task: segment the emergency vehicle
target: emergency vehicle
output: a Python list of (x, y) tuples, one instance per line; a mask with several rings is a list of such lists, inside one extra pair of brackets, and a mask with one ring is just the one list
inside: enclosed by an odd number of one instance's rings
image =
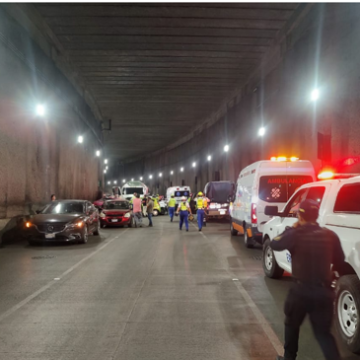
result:
[(299, 186), (311, 182), (315, 181), (315, 172), (312, 163), (306, 160), (300, 160), (296, 157), (286, 158), (288, 157), (274, 157), (269, 160), (258, 161), (246, 167), (240, 173), (236, 185), (235, 194), (235, 198), (231, 206), (231, 235), (244, 234), (244, 242), (247, 247), (253, 247), (255, 241), (261, 243), (262, 237), (263, 226), (271, 218), (264, 213), (264, 209), (266, 205), (273, 205), (281, 207), (285, 204)]
[(287, 226), (291, 227), (297, 220), (297, 212), (300, 202), (306, 199), (316, 200), (320, 206), (318, 222), (320, 226), (325, 227), (335, 232), (339, 236), (347, 265), (338, 276), (336, 283), (336, 300), (335, 305), (337, 330), (351, 352), (360, 352), (360, 328), (359, 323), (360, 295), (360, 177), (349, 174), (347, 179), (336, 179), (335, 175), (329, 172), (318, 175), (320, 180), (329, 177), (334, 179), (305, 184), (296, 191), (279, 213), (277, 206), (268, 206), (264, 209), (266, 214), (274, 217), (263, 226), (263, 268), (266, 275), (271, 278), (280, 278), (284, 271), (291, 273), (291, 257), (290, 252), (286, 250), (281, 252), (273, 251), (270, 246), (270, 241), (283, 232)]
[(190, 196), (191, 192), (191, 190), (189, 186), (175, 186), (167, 188), (166, 195), (166, 199), (168, 200), (170, 199), (172, 195), (174, 195), (176, 202), (176, 209), (179, 204), (180, 204), (181, 200), (181, 199), (184, 195), (187, 199)]
[(146, 196), (148, 193), (148, 188), (145, 184), (140, 181), (129, 181), (123, 185), (121, 191), (122, 197), (129, 201), (132, 199), (135, 192), (140, 195), (140, 198), (143, 198), (145, 194)]

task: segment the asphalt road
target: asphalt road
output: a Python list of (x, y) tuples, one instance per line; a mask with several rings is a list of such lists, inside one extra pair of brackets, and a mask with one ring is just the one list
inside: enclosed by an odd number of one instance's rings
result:
[[(228, 225), (223, 223), (209, 223), (201, 234), (192, 224), (189, 232), (179, 231), (177, 223), (170, 223), (167, 216), (154, 218), (154, 228), (122, 229), (103, 229), (100, 236), (91, 236), (87, 245), (51, 245), (32, 247), (21, 241), (16, 241), (0, 250), (0, 360), (76, 360), (140, 360), (240, 360), (274, 360), (278, 350), (282, 352), (283, 328), (283, 302), (291, 284), (289, 276), (274, 280), (265, 278), (262, 270), (260, 249), (246, 249), (242, 243), (242, 237), (231, 237)], [(302, 327), (299, 359), (323, 359), (320, 350), (315, 341), (308, 322)], [(344, 358), (351, 360), (360, 359), (342, 349)]]

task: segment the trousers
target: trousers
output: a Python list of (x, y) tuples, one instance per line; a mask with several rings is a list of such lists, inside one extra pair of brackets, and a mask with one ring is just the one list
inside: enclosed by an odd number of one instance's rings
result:
[(197, 212), (197, 218), (198, 226), (199, 230), (201, 230), (203, 226), (203, 223), (205, 214), (204, 209), (198, 209)]
[(333, 317), (333, 306), (334, 294), (332, 288), (311, 286), (300, 284), (296, 284), (290, 290), (286, 299), (284, 308), (285, 316), (285, 331), (284, 358), (287, 360), (295, 360), (297, 355), (300, 327), (307, 314), (308, 314), (315, 337), (319, 344), (326, 360), (340, 360), (340, 355), (334, 338), (330, 331)]
[(184, 211), (180, 211), (180, 220), (179, 227), (181, 231), (184, 221), (185, 223), (185, 227), (187, 231), (189, 229), (188, 220), (188, 211), (186, 210)]
[(174, 217), (175, 211), (175, 207), (169, 207), (168, 209), (169, 211), (169, 215), (172, 222)]

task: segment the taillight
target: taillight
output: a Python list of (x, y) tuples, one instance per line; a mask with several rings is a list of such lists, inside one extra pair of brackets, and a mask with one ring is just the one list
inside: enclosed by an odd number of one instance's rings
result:
[(253, 224), (257, 224), (257, 215), (256, 211), (257, 205), (256, 203), (252, 203), (251, 206), (251, 223)]

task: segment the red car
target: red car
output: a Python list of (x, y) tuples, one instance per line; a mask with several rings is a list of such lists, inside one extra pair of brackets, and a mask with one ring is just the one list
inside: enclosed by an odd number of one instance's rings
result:
[(104, 197), (93, 202), (93, 205), (98, 208), (102, 208), (104, 204), (107, 200), (115, 199), (115, 196), (109, 195), (105, 194), (107, 195), (102, 196)]
[(102, 209), (100, 213), (100, 221), (102, 227), (121, 226), (125, 226), (132, 227), (134, 223), (131, 207), (129, 201), (122, 199), (115, 200), (109, 200), (104, 202)]

